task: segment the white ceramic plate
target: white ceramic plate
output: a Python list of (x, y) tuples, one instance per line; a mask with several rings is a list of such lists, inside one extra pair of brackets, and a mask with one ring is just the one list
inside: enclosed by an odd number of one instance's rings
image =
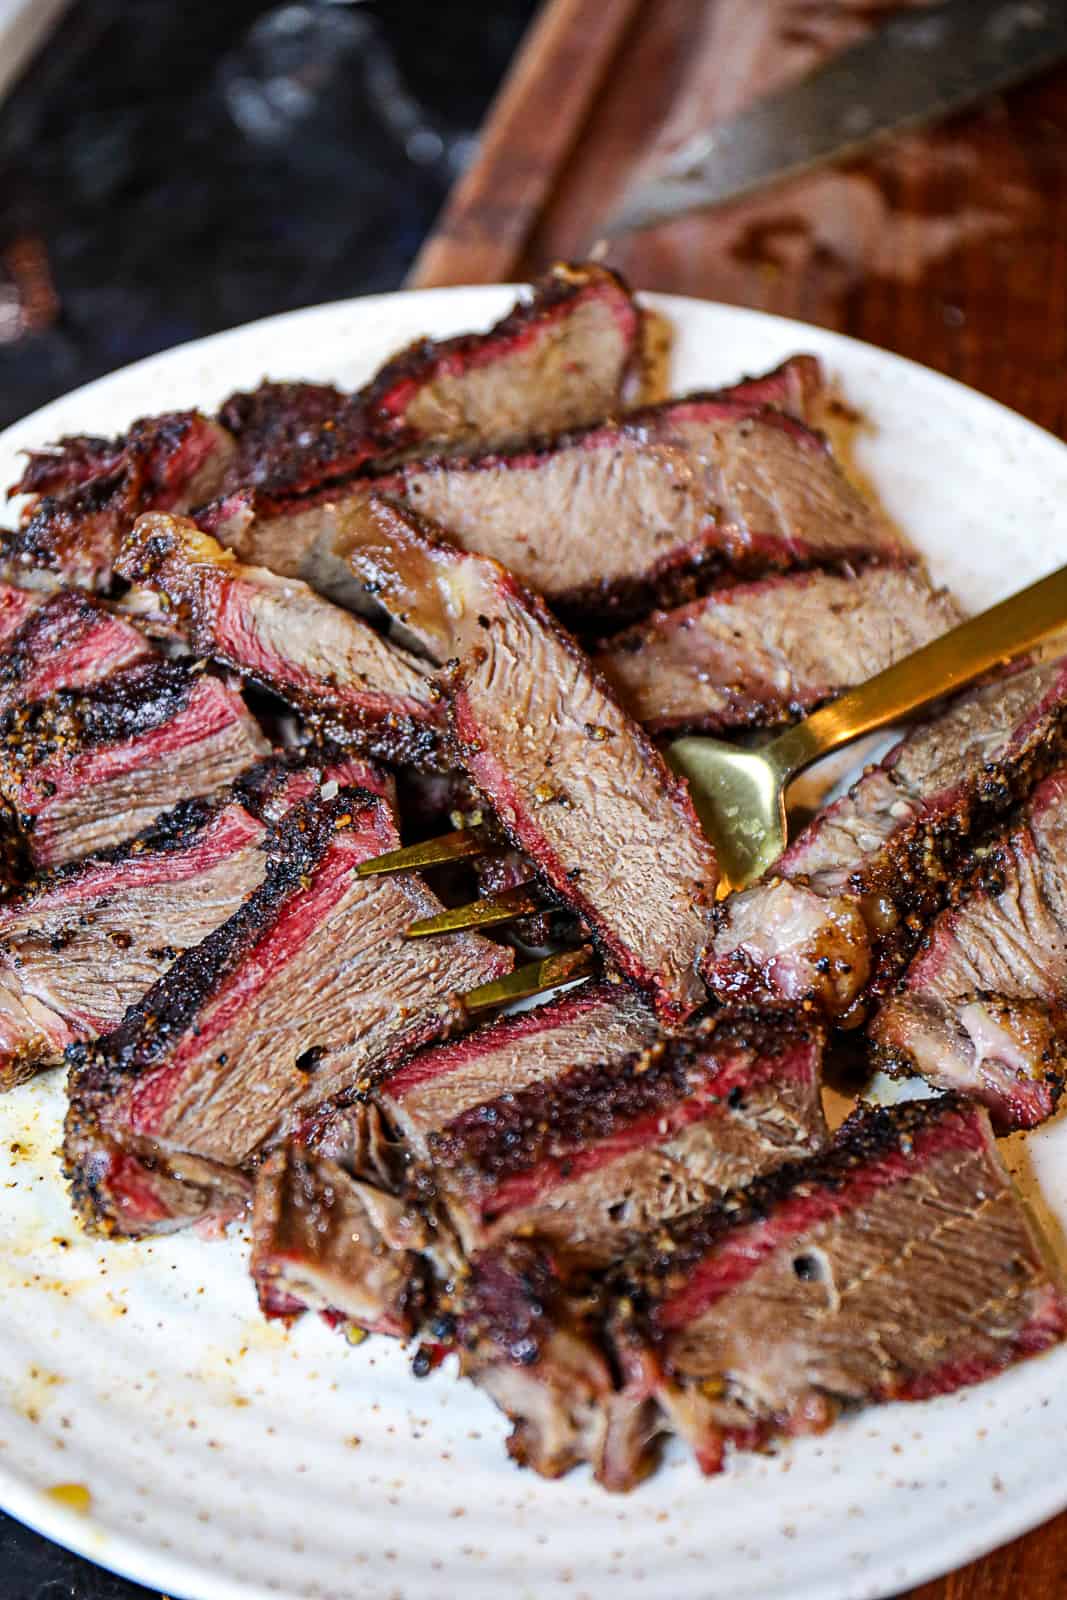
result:
[[(0, 1099), (0, 1502), (15, 1516), (103, 1564), (188, 1600), (248, 1600), (273, 1595), (341, 1600), (500, 1600), (503, 1595), (555, 1600), (874, 1600), (964, 1562), (1067, 1506), (1067, 1348), (1042, 1357), (982, 1387), (920, 1405), (884, 1407), (767, 1458), (741, 1458), (719, 1480), (702, 1480), (679, 1448), (632, 1497), (611, 1498), (580, 1472), (551, 1485), (513, 1467), (503, 1453), (504, 1423), (490, 1403), (444, 1374), (416, 1382), (400, 1349), (378, 1338), (355, 1350), (311, 1317), (287, 1332), (260, 1320), (245, 1269), (246, 1241), (203, 1242), (194, 1237), (107, 1246), (78, 1236), (55, 1158), (64, 1099), (58, 1074)], [(722, 383), (804, 349), (819, 353), (875, 427), (860, 444), (860, 462), (936, 572), (976, 607), (1052, 569), (1067, 552), (1067, 448), (994, 403), (915, 366), (846, 339), (756, 313), (679, 299), (659, 299), (678, 333), (672, 377), (676, 389)], [(376, 297), (273, 319), (148, 360), (52, 405), (0, 437), (0, 484), (13, 481), (16, 450), (70, 431), (118, 431), (135, 415), (195, 404), (207, 407), (267, 374), (362, 382), (393, 349), (423, 332), (441, 335), (485, 325), (512, 304), (513, 291), (492, 287)], [(1060, 1121), (1010, 1152), (1052, 1225), (1067, 1219), (1067, 1129)], [(92, 1503), (81, 1515), (48, 1491), (70, 1483), (87, 1487)]]

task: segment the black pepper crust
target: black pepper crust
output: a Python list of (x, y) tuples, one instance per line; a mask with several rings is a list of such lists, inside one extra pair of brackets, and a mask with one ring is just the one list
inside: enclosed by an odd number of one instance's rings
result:
[(125, 472), (120, 469), (90, 479), (73, 487), (39, 499), (28, 518), (15, 533), (10, 547), (12, 556), (22, 565), (59, 572), (64, 571), (66, 552), (77, 548), (84, 536), (86, 522), (111, 512), (123, 526), (132, 524), (134, 497), (129, 491)]
[(198, 1011), (275, 921), (290, 898), (306, 889), (309, 878), (324, 857), (337, 831), (350, 823), (353, 808), (384, 805), (380, 798), (360, 788), (342, 790), (329, 802), (316, 797), (297, 805), (271, 829), (266, 846), (268, 861), (265, 881), (226, 923), (184, 953), (110, 1034), (99, 1040), (68, 1045), (65, 1055), (70, 1070), (69, 1091), (72, 1101), (88, 1094), (106, 1093), (109, 1085), (145, 1070), (172, 1046), (176, 1038), (193, 1026)]
[(322, 770), (344, 759), (345, 753), (338, 745), (312, 745), (271, 755), (241, 774), (223, 795), (215, 799), (185, 799), (155, 818), (147, 827), (130, 839), (49, 869), (35, 870), (28, 865), (19, 882), (18, 900), (27, 901), (100, 865), (116, 863), (150, 854), (159, 856), (185, 851), (217, 815), (233, 802), (239, 803), (254, 816), (263, 821), (265, 810), (290, 776), (313, 767)]
[(911, 1138), (953, 1120), (962, 1124), (985, 1118), (985, 1112), (961, 1095), (947, 1094), (936, 1098), (908, 1101), (892, 1106), (860, 1105), (839, 1128), (829, 1151), (804, 1160), (786, 1163), (672, 1226), (669, 1233), (653, 1241), (622, 1268), (617, 1283), (625, 1295), (646, 1307), (684, 1286), (688, 1272), (726, 1235), (749, 1224), (764, 1220), (777, 1205), (796, 1194), (839, 1190), (850, 1174), (898, 1150), (909, 1154)]
[(41, 493), (54, 487), (64, 488), (114, 473), (120, 466), (139, 470), (142, 476), (148, 473), (155, 479), (164, 476), (168, 461), (182, 446), (192, 426), (202, 420), (200, 412), (189, 410), (161, 414), (136, 419), (125, 434), (109, 438), (87, 435), (65, 435), (50, 449), (27, 452), (27, 465), (22, 476), (8, 491), (9, 495)]
[[(110, 518), (106, 541), (113, 553), (139, 511), (146, 492), (166, 483), (169, 469), (184, 447), (189, 434), (206, 420), (195, 410), (137, 419), (124, 437), (109, 441), (78, 436), (61, 442), (58, 453), (32, 455), (22, 480), (10, 492), (37, 493), (41, 486), (54, 485), (57, 492), (40, 496), (15, 537), (11, 553), (23, 564), (62, 572), (84, 539), (86, 522)], [(110, 587), (111, 577), (109, 569), (101, 580), (102, 588)]]
[(149, 855), (165, 855), (186, 850), (208, 824), (229, 802), (225, 799), (217, 801), (193, 799), (180, 801), (176, 806), (156, 817), (149, 826), (130, 839), (52, 868), (34, 872), (20, 885), (18, 900), (25, 903), (104, 864), (112, 864)]
[[(217, 420), (235, 436), (238, 449), (227, 474), (228, 488), (249, 487), (290, 486), (304, 474), (310, 475), (336, 457), (341, 450), (366, 438), (362, 417), (347, 418), (351, 397), (331, 384), (265, 381), (252, 391), (234, 393), (222, 405)], [(349, 421), (349, 426), (338, 427), (338, 420)]]
[(198, 673), (183, 663), (160, 660), (129, 667), (94, 687), (82, 690), (62, 690), (44, 700), (18, 707), (0, 717), (0, 773), (10, 777), (23, 774), (56, 755), (72, 755), (98, 746), (114, 744), (138, 737), (168, 722), (186, 708)]
[(276, 751), (240, 774), (231, 785), (231, 795), (258, 817), (262, 817), (267, 806), (284, 788), (289, 777), (315, 768), (323, 773), (351, 757), (351, 750), (333, 741), (302, 744), (291, 749)]
[[(926, 929), (943, 908), (954, 901), (971, 874), (989, 873), (989, 882), (996, 882), (997, 854), (988, 837), (1004, 816), (1062, 761), (1067, 750), (1067, 698), (1050, 711), (1044, 731), (1016, 758), (988, 764), (971, 785), (960, 786), (951, 803), (932, 815), (921, 815), (897, 829), (873, 859), (851, 873), (838, 893), (855, 897), (868, 928), (871, 954), (871, 973), (861, 992), (854, 1021), (861, 1021), (867, 1010), (896, 987), (921, 944)], [(763, 989), (763, 973), (746, 951), (734, 951), (730, 957), (731, 975), (716, 973), (715, 986), (724, 1003), (744, 1002)], [(716, 934), (727, 923), (732, 910), (728, 898), (714, 907), (713, 924)], [(849, 796), (878, 764), (873, 764), (851, 785)], [(799, 873), (789, 881), (802, 887), (810, 881)]]
[(88, 435), (68, 435), (60, 438), (53, 446), (24, 452), (26, 463), (22, 475), (8, 490), (8, 496), (45, 494), (114, 470), (127, 442), (125, 436), (110, 438)]
[[(573, 1070), (549, 1083), (541, 1083), (467, 1110), (442, 1129), (429, 1134), (428, 1143), (435, 1162), (450, 1169), (451, 1177), (471, 1188), (492, 1184), (552, 1158), (604, 1139), (635, 1120), (686, 1100), (729, 1061), (743, 1056), (746, 1069), (760, 1059), (773, 1061), (815, 1036), (818, 1030), (793, 1023), (785, 1013), (758, 1018), (737, 1017), (719, 1027), (710, 1017), (678, 1036), (664, 1036), (648, 1049)], [(737, 1096), (722, 1096), (729, 1109), (739, 1109), (744, 1101)]]

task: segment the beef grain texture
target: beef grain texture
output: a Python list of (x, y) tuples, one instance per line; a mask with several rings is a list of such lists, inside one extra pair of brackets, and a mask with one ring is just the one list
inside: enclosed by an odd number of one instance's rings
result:
[(629, 414), (620, 421), (545, 441), (538, 448), (414, 462), (378, 480), (379, 491), (403, 500), (442, 527), (457, 546), (498, 560), (568, 619), (625, 618), (685, 592), (697, 576), (704, 585), (717, 573), (752, 574), (801, 566), (901, 559), (906, 554), (896, 534), (846, 480), (821, 436), (779, 410), (713, 395), (695, 395)]
[[(221, 928), (178, 959), (113, 1033), (92, 1045), (73, 1045), (66, 1152), (77, 1205), (88, 1225), (106, 1231), (142, 1232), (167, 1219), (140, 1211), (136, 1191), (148, 1147), (166, 1157), (192, 1155), (225, 1168), (239, 1167), (301, 1125), (327, 1104), (355, 1098), (399, 1057), (462, 1021), (456, 994), (510, 970), (511, 953), (473, 934), (422, 942), (403, 938), (410, 921), (440, 911), (440, 904), (416, 877), (358, 879), (357, 863), (398, 844), (390, 807), (378, 795), (343, 789), (332, 799), (314, 798), (294, 807), (274, 830), (266, 881)], [(139, 1156), (132, 1186), (128, 1160), (110, 1161), (111, 1145)]]
[(351, 742), (383, 759), (415, 762), (434, 756), (438, 717), (425, 665), (388, 643), (368, 625), (315, 594), (300, 580), (279, 578), (265, 568), (245, 567), (190, 520), (155, 512), (142, 517), (121, 550), (116, 567), (122, 577), (155, 591), (193, 652), (230, 667), (289, 703), (325, 736)]
[(947, 591), (933, 589), (919, 568), (874, 566), (857, 573), (796, 573), (726, 588), (672, 611), (656, 611), (643, 623), (606, 641), (592, 658), (631, 715), (655, 736), (722, 732), (737, 728), (766, 726), (796, 718), (845, 689), (860, 684), (957, 624), (963, 615)]
[[(237, 437), (237, 454), (227, 479), (229, 492), (252, 489), (265, 509), (275, 499), (322, 489), (373, 461), (415, 448), (497, 447), (539, 434), (594, 421), (615, 410), (640, 376), (641, 316), (626, 285), (614, 273), (592, 264), (554, 267), (508, 315), (486, 332), (442, 340), (420, 339), (388, 361), (363, 389), (347, 396), (328, 385), (265, 384), (251, 393), (232, 396), (219, 418)], [(807, 392), (813, 383), (810, 374), (797, 373), (779, 386), (793, 395)]]
[(917, 726), (839, 800), (817, 815), (758, 884), (724, 901), (706, 971), (707, 983), (724, 1003), (812, 1000), (829, 1013), (859, 1021), (864, 1004), (885, 994), (898, 979), (925, 925), (943, 904), (971, 832), (1000, 815), (1052, 766), (1062, 751), (1067, 703), (1067, 663), (1062, 659), (1004, 675), (958, 697), (942, 714)]
[(151, 660), (153, 653), (145, 638), (127, 621), (111, 613), (87, 595), (61, 591), (45, 597), (3, 587), (9, 592), (0, 627), (0, 715), (64, 689), (86, 689), (103, 682), (113, 674)]
[(570, 635), (552, 618), (545, 606), (495, 563), (457, 550), (434, 537), (434, 530), (403, 508), (383, 504), (374, 508), (408, 575), (417, 571), (420, 627), (450, 664), (441, 681), (448, 704), (450, 734), (459, 763), (491, 804), (497, 819), (516, 847), (530, 859), (552, 896), (580, 916), (621, 971), (652, 996), (665, 1021), (683, 1021), (705, 998), (696, 963), (710, 935), (717, 872), (713, 850), (702, 834), (685, 785), (673, 776), (645, 734), (623, 712)]
[[(725, 1447), (758, 1448), (775, 1436), (821, 1431), (843, 1410), (890, 1400), (922, 1400), (980, 1381), (1061, 1341), (1067, 1331), (1067, 1301), (1060, 1275), (1000, 1160), (984, 1109), (949, 1097), (856, 1114), (840, 1129), (833, 1151), (761, 1179), (732, 1205), (697, 1215), (676, 1229), (669, 1252), (655, 1244), (630, 1276), (612, 1329), (619, 1359), (631, 1376), (631, 1400), (659, 1406), (663, 1426), (686, 1439), (705, 1473), (721, 1469)], [(634, 1461), (613, 1454), (610, 1438), (605, 1449), (608, 1478), (624, 1488)]]
[[(125, 436), (111, 440), (82, 435), (68, 437), (52, 448), (32, 453), (14, 492), (31, 497), (9, 553), (19, 569), (52, 571), (77, 587), (107, 591), (120, 544), (140, 514), (154, 510), (184, 513), (243, 487), (267, 496), (318, 489), (380, 455), (416, 445), (500, 445), (537, 433), (591, 422), (617, 407), (640, 357), (641, 317), (627, 288), (616, 275), (593, 264), (555, 267), (512, 312), (488, 332), (442, 341), (421, 340), (389, 362), (364, 389), (350, 396), (327, 384), (266, 383), (250, 394), (235, 394), (214, 421), (193, 410), (137, 420)], [(805, 380), (798, 376), (782, 387), (802, 391)]]
[(59, 1061), (67, 1045), (110, 1031), (180, 955), (229, 918), (265, 878), (267, 826), (328, 784), (365, 787), (388, 798), (392, 790), (386, 777), (363, 761), (312, 748), (262, 763), (237, 780), (234, 797), (220, 802), (184, 801), (131, 841), (42, 876), (0, 906), (0, 1088), (6, 1088)]
[(91, 859), (36, 885), (0, 906), (0, 1088), (7, 1088), (60, 1061), (67, 1045), (111, 1030), (184, 949), (196, 944), (231, 915), (265, 877), (264, 826), (237, 802), (217, 810), (199, 801), (180, 805), (156, 830), (102, 859)]
[(268, 752), (266, 742), (238, 694), (217, 680), (179, 663), (152, 660), (125, 669), (90, 689), (60, 691), (46, 699), (12, 709), (0, 718), (0, 798), (34, 868), (53, 867), (130, 839), (182, 799), (215, 796)]
[[(590, 263), (560, 264), (553, 267), (535, 286), (532, 295), (487, 332), (440, 341), (419, 340), (388, 363), (361, 393), (373, 434), (383, 447), (406, 448), (431, 442), (496, 449), (534, 436), (592, 423), (615, 411), (640, 379), (641, 315), (625, 282), (613, 271)], [(793, 391), (806, 380), (799, 374), (791, 380)]]
[(608, 1264), (647, 1233), (775, 1165), (821, 1149), (826, 1137), (820, 1098), (821, 1036), (778, 1017), (763, 1024), (701, 1025), (680, 1036), (661, 1034), (650, 1007), (615, 984), (601, 984), (480, 1030), (457, 1042), (426, 1049), (389, 1077), (378, 1094), (384, 1111), (425, 1166), (417, 1184), (444, 1202), (464, 1250), (470, 1257), (513, 1236), (547, 1241), (569, 1268)]
[[(440, 524), (459, 547), (497, 559), (574, 623), (614, 622), (691, 593), (722, 571), (749, 573), (807, 565), (899, 561), (907, 554), (884, 520), (850, 487), (819, 435), (765, 401), (784, 397), (796, 387), (777, 372), (717, 394), (672, 401), (578, 433), (560, 434), (519, 450), (463, 455), (451, 453), (372, 473), (314, 494), (272, 501), (258, 492), (237, 493), (201, 513), (198, 520), (243, 559), (307, 581), (338, 602), (360, 611), (383, 601), (373, 564), (382, 544), (366, 526), (365, 497), (373, 492), (397, 498)], [(388, 610), (397, 618), (406, 610), (402, 601)], [(385, 550), (385, 580), (393, 576)]]
[(1067, 1060), (1067, 772), (1061, 767), (1039, 786), (1012, 827), (974, 860), (954, 902), (933, 924), (898, 989), (881, 1007), (869, 1027), (879, 1064), (892, 1071), (918, 1071), (936, 1087), (969, 1093), (986, 1105), (999, 1132), (1032, 1127), (1053, 1113), (1062, 1092)]
[(1001, 1162), (984, 1108), (950, 1097), (854, 1114), (827, 1153), (783, 1167), (664, 1229), (622, 1263), (607, 1290), (567, 1291), (549, 1253), (514, 1240), (475, 1259), (456, 1333), (462, 1365), (514, 1420), (509, 1453), (549, 1477), (588, 1461), (603, 1486), (620, 1492), (631, 1488), (654, 1466), (656, 1438), (673, 1433), (687, 1443), (704, 1473), (720, 1472), (728, 1450), (762, 1449), (777, 1437), (823, 1431), (844, 1411), (894, 1400), (921, 1400), (978, 1382), (1055, 1345), (1067, 1335), (1067, 1299), (1061, 1277)]
[(426, 1230), (418, 1215), (387, 1191), (356, 1178), (336, 1161), (291, 1140), (267, 1158), (256, 1174), (252, 1224), (251, 1272), (263, 1311), (269, 1316), (291, 1316), (310, 1308), (368, 1331), (403, 1337), (415, 1332), (423, 1302), (427, 1266), (418, 1252), (426, 1242)]

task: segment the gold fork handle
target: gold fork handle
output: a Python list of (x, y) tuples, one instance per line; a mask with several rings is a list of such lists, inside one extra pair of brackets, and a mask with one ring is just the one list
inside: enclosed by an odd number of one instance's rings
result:
[(1067, 567), (1062, 567), (1019, 593), (968, 620), (832, 702), (774, 740), (765, 753), (771, 754), (784, 780), (797, 773), (819, 757), (864, 734), (884, 726), (962, 686), (992, 668), (1031, 649), (1067, 627)]

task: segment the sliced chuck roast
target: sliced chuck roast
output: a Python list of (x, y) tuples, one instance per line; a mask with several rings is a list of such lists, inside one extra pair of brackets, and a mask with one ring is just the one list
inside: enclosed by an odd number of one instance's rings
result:
[(452, 739), (460, 763), (492, 805), (500, 825), (533, 864), (553, 896), (580, 916), (621, 971), (651, 995), (664, 1020), (683, 1020), (705, 999), (696, 963), (709, 937), (717, 874), (714, 852), (701, 831), (685, 785), (672, 775), (648, 738), (622, 711), (573, 639), (553, 619), (542, 602), (494, 562), (469, 555), (436, 539), (432, 529), (401, 508), (382, 507), (399, 557), (418, 564), (422, 632), (451, 663), (443, 680)]
[(705, 973), (710, 987), (723, 1002), (812, 1001), (839, 1016), (890, 989), (916, 945), (923, 927), (941, 906), (972, 830), (1007, 810), (1062, 754), (1067, 713), (1067, 663), (1061, 659), (1004, 675), (958, 697), (942, 714), (916, 727), (842, 797), (819, 814), (759, 883), (723, 902)]
[(53, 572), (73, 586), (106, 592), (112, 585), (114, 560), (123, 539), (140, 513), (151, 508), (183, 512), (214, 497), (221, 491), (234, 451), (233, 438), (224, 427), (193, 410), (137, 420), (124, 438), (113, 440), (62, 439), (54, 451), (32, 454), (22, 479), (11, 492), (33, 495), (9, 552), (16, 566)]
[(610, 1487), (626, 1487), (642, 1469), (632, 1450), (635, 1406), (657, 1407), (662, 1426), (686, 1439), (705, 1473), (720, 1470), (726, 1447), (758, 1448), (776, 1435), (820, 1432), (843, 1410), (885, 1401), (925, 1399), (980, 1381), (1059, 1342), (1067, 1332), (1067, 1297), (1058, 1271), (999, 1159), (985, 1110), (950, 1097), (857, 1114), (841, 1129), (832, 1152), (773, 1173), (724, 1206), (694, 1216), (672, 1229), (669, 1249), (657, 1242), (624, 1275), (627, 1281), (613, 1321), (613, 1341), (629, 1390), (615, 1406), (625, 1432), (606, 1438), (601, 1470)]
[[(45, 592), (22, 588), (12, 583), (0, 581), (0, 648), (6, 648), (10, 640), (16, 636), (29, 620), (34, 612), (43, 605), (47, 597)], [(0, 535), (0, 540), (12, 537), (5, 533)]]
[(967, 1092), (986, 1104), (999, 1131), (1034, 1126), (1052, 1113), (1062, 1092), (1067, 1062), (1067, 772), (1062, 767), (1037, 787), (1016, 825), (974, 859), (956, 901), (933, 924), (898, 990), (881, 1007), (869, 1028), (879, 1063), (891, 1070), (917, 1070), (937, 1087)]
[(384, 1081), (377, 1099), (421, 1166), (421, 1183), (444, 1203), (465, 1251), (471, 1256), (512, 1236), (547, 1240), (571, 1266), (607, 1265), (636, 1239), (770, 1167), (821, 1149), (826, 1136), (818, 1090), (822, 1037), (782, 1019), (717, 1027), (708, 1022), (679, 1036), (661, 1034), (651, 1009), (617, 985), (601, 984), (478, 1031), (462, 1040), (424, 1050)]
[[(251, 393), (234, 395), (223, 407), (219, 419), (237, 436), (237, 456), (227, 487), (253, 487), (264, 499), (314, 490), (349, 475), (374, 458), (419, 446), (498, 447), (545, 432), (592, 422), (617, 409), (625, 394), (640, 379), (641, 316), (626, 285), (614, 273), (592, 264), (554, 267), (506, 317), (487, 331), (443, 340), (420, 339), (388, 361), (363, 389), (347, 396), (327, 385), (265, 384)], [(787, 384), (791, 394), (812, 380), (797, 373)]]
[(361, 393), (375, 438), (386, 446), (406, 448), (429, 441), (494, 448), (539, 435), (590, 423), (615, 411), (641, 379), (641, 315), (626, 284), (615, 272), (591, 263), (557, 264), (535, 284), (533, 293), (487, 332), (438, 341), (420, 340), (392, 359)]
[(150, 661), (115, 674), (104, 683), (88, 690), (62, 692), (10, 711), (0, 718), (0, 793), (33, 867), (52, 867), (131, 838), (181, 799), (214, 796), (268, 752), (266, 742), (238, 694), (219, 681), (178, 663)]
[(691, 396), (521, 452), (412, 463), (399, 475), (380, 479), (379, 486), (441, 525), (458, 546), (499, 560), (564, 615), (582, 619), (639, 613), (661, 596), (683, 594), (695, 571), (705, 580), (718, 571), (750, 573), (820, 563), (901, 558), (899, 538), (845, 479), (821, 437), (780, 411), (714, 396)]
[(414, 762), (434, 756), (438, 716), (425, 666), (388, 642), (365, 623), (317, 595), (299, 580), (279, 578), (264, 568), (246, 568), (190, 520), (152, 513), (140, 519), (120, 554), (116, 569), (131, 582), (146, 585), (159, 596), (182, 636), (196, 653), (231, 667), (290, 703), (325, 734), (354, 743), (381, 758)]
[(70, 436), (51, 450), (34, 452), (13, 492), (32, 496), (12, 551), (19, 565), (53, 571), (77, 586), (106, 591), (112, 583), (114, 557), (137, 516), (151, 510), (186, 512), (240, 486), (254, 486), (267, 495), (317, 489), (378, 456), (417, 444), (496, 447), (538, 433), (592, 422), (616, 408), (639, 363), (641, 318), (628, 290), (616, 275), (599, 266), (555, 267), (509, 315), (487, 332), (438, 342), (422, 340), (390, 361), (364, 389), (351, 396), (325, 384), (264, 384), (258, 391), (231, 396), (214, 421), (193, 410), (138, 420), (121, 439)]
[(181, 954), (227, 920), (265, 879), (267, 824), (326, 782), (368, 785), (385, 780), (362, 762), (350, 761), (323, 767), (309, 764), (290, 770), (274, 761), (241, 785), (243, 803), (183, 802), (132, 841), (43, 877), (0, 906), (0, 1089), (13, 1085), (60, 1060), (66, 1045), (110, 1031)]
[(676, 610), (654, 613), (643, 623), (606, 641), (592, 658), (630, 713), (654, 734), (714, 733), (740, 727), (770, 725), (806, 713), (821, 701), (868, 679), (958, 623), (962, 613), (945, 590), (934, 590), (920, 570), (904, 566), (876, 566), (856, 573), (800, 572), (723, 589)]
[[(583, 624), (634, 615), (685, 596), (720, 572), (755, 573), (799, 566), (901, 560), (906, 554), (896, 534), (846, 480), (820, 436), (779, 410), (742, 398), (711, 395), (672, 401), (590, 429), (541, 441), (534, 450), (432, 458), (271, 509), (261, 497), (238, 495), (208, 510), (200, 520), (241, 558), (302, 577), (323, 591), (359, 609), (361, 535), (365, 526), (361, 498), (372, 492), (395, 497), (440, 525), (454, 545), (499, 560), (565, 616)], [(332, 570), (347, 555), (355, 555), (354, 573)]]
[(764, 1449), (773, 1439), (823, 1431), (843, 1412), (886, 1401), (926, 1399), (981, 1381), (1060, 1342), (1067, 1334), (1067, 1295), (1059, 1272), (1000, 1160), (984, 1108), (952, 1097), (857, 1113), (841, 1128), (830, 1152), (785, 1165), (716, 1203), (664, 1227), (620, 1264), (608, 1281), (575, 1289), (562, 1278), (551, 1254), (533, 1241), (511, 1240), (474, 1258), (455, 1321), (461, 1365), (514, 1421), (508, 1453), (548, 1477), (587, 1461), (608, 1489), (630, 1490), (654, 1465), (657, 1436), (674, 1433), (687, 1443), (704, 1473), (720, 1472), (728, 1450)]
[(360, 879), (354, 867), (398, 842), (390, 808), (380, 796), (343, 788), (333, 799), (315, 798), (293, 808), (273, 831), (265, 882), (225, 924), (180, 958), (112, 1033), (95, 1044), (73, 1046), (66, 1153), (77, 1205), (88, 1224), (106, 1231), (142, 1232), (160, 1223), (160, 1217), (143, 1214), (129, 1186), (131, 1168), (190, 1154), (226, 1169), (245, 1164), (267, 1144), (278, 1141), (327, 1104), (356, 1097), (402, 1055), (464, 1020), (455, 995), (510, 970), (511, 953), (475, 935), (460, 934), (436, 941), (407, 941), (403, 932), (413, 919), (439, 912), (440, 904), (416, 877)]
[(180, 953), (226, 920), (264, 879), (263, 825), (236, 802), (217, 810), (200, 801), (178, 807), (153, 834), (140, 837), (108, 859), (84, 863), (0, 906), (0, 1087), (8, 1087), (59, 1061), (67, 1044), (111, 1030)]
[[(374, 482), (369, 464), (365, 475), (329, 486), (316, 493), (271, 495), (259, 486), (254, 475), (242, 486), (196, 513), (199, 525), (215, 534), (244, 561), (264, 565), (280, 575), (304, 577), (329, 595), (333, 592), (316, 581), (318, 556), (344, 546), (358, 550), (362, 501)], [(825, 383), (816, 359), (798, 355), (761, 377), (747, 379), (713, 397), (746, 411), (775, 407), (808, 422), (819, 415)], [(344, 596), (332, 596), (358, 610), (362, 604), (371, 604), (375, 590), (373, 573), (356, 570), (357, 587)], [(391, 479), (393, 489), (403, 493), (404, 482)]]
[(9, 589), (12, 600), (4, 609), (4, 624), (11, 624), (0, 644), (0, 714), (65, 689), (82, 689), (101, 682), (122, 669), (151, 660), (153, 653), (145, 638), (125, 620), (111, 613), (87, 595), (59, 591), (47, 597)]

